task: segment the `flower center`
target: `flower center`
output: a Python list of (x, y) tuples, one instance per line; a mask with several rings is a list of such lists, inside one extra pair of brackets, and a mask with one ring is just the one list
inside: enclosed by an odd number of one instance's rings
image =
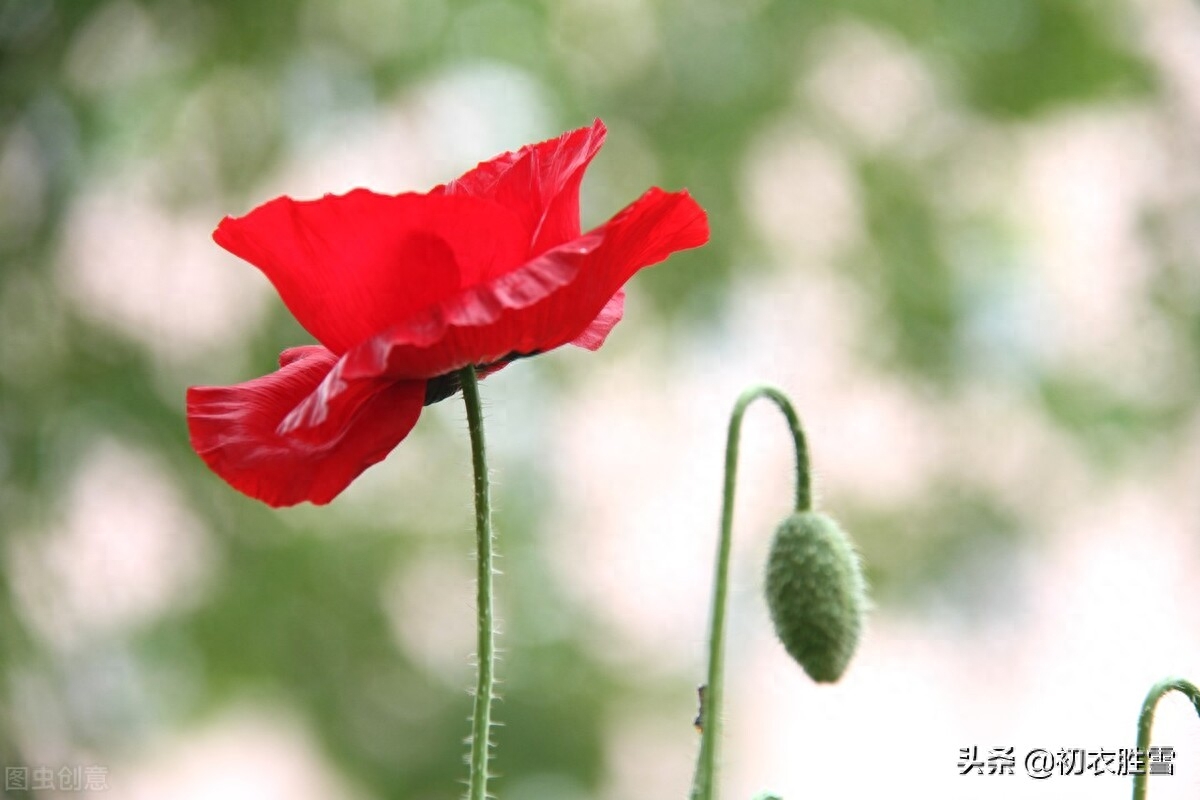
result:
[[(462, 388), (460, 379), (457, 370), (433, 377), (427, 381), (424, 404), (428, 406), (449, 398), (458, 393)], [(540, 350), (527, 353), (512, 352), (490, 363), (474, 365), (481, 378), (516, 360), (539, 354)]]

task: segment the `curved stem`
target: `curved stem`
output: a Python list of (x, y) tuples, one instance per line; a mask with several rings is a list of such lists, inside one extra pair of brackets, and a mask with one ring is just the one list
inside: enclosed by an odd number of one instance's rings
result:
[(722, 513), (714, 580), (714, 591), (710, 622), (708, 671), (705, 695), (705, 707), (702, 711), (702, 734), (699, 757), (690, 796), (691, 800), (712, 800), (715, 796), (715, 768), (717, 760), (717, 743), (720, 729), (723, 686), (723, 669), (724, 635), (732, 525), (741, 424), (747, 407), (755, 400), (764, 397), (774, 402), (787, 418), (796, 453), (796, 480), (795, 501), (796, 511), (808, 511), (811, 505), (811, 488), (806, 440), (797, 415), (788, 398), (779, 390), (773, 387), (760, 385), (747, 390), (738, 398), (732, 414), (727, 438)]
[(494, 682), (493, 572), (493, 550), (489, 484), (480, 397), (475, 366), (466, 366), (459, 373), (465, 403), (472, 450), (476, 523), (477, 561), (477, 679), (473, 709), (468, 800), (485, 800), (487, 795), (489, 740)]
[[(1200, 689), (1188, 681), (1180, 678), (1167, 678), (1153, 685), (1143, 702), (1139, 716), (1136, 748), (1139, 753), (1146, 754), (1150, 746), (1151, 731), (1157, 706), (1162, 697), (1174, 689), (1188, 697), (1196, 711), (1200, 716)], [(1147, 778), (1148, 768), (1144, 768), (1140, 773), (1134, 775), (1133, 800), (1145, 800), (1147, 788)]]

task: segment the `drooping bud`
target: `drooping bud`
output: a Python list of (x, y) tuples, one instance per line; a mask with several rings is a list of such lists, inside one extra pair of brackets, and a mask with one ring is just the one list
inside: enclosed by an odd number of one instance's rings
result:
[(771, 547), (766, 570), (766, 595), (776, 634), (788, 652), (815, 682), (835, 683), (844, 672), (857, 646), (867, 603), (865, 584), (857, 554), (847, 537), (832, 519), (822, 514), (807, 511), (792, 514), (778, 528)]

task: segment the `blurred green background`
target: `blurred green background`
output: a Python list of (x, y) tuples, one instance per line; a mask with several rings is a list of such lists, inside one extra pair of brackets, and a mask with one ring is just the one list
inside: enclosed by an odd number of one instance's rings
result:
[[(611, 133), (584, 186), (584, 224), (597, 224), (652, 184), (690, 190), (711, 214), (712, 243), (635, 278), (626, 319), (600, 353), (567, 350), (519, 364), (486, 382), (502, 551), (503, 684), (494, 791), (507, 800), (682, 796), (689, 778), (725, 415), (743, 384), (768, 379), (793, 394), (810, 429), (821, 497), (862, 546), (878, 606), (851, 689), (889, 699), (825, 705), (768, 639), (755, 593), (768, 533), (787, 505), (790, 455), (777, 420), (753, 421), (746, 448), (733, 640), (729, 780), (739, 789), (821, 785), (794, 757), (836, 764), (831, 718), (866, 749), (901, 731), (920, 739), (906, 696), (925, 705), (947, 741), (892, 756), (938, 795), (932, 764), (953, 776), (954, 746), (1031, 745), (1048, 699), (1037, 683), (1091, 668), (1114, 698), (1111, 718), (1083, 718), (1095, 698), (1047, 711), (1123, 732), (1147, 680), (1200, 666), (1195, 620), (1200, 508), (1200, 157), (1200, 15), (1190, 2), (1094, 0), (727, 2), (712, 0), (266, 0), (262, 2), (0, 0), (0, 764), (105, 765), (111, 797), (451, 798), (461, 795), (472, 643), (469, 456), (459, 400), (430, 409), (411, 438), (331, 506), (272, 512), (225, 487), (189, 450), (182, 406), (187, 384), (239, 382), (270, 371), (279, 350), (309, 341), (258, 273), (209, 241), (215, 223), (280, 193), (426, 189), (497, 153), (603, 118)], [(1052, 734), (1051, 746), (1112, 747), (1130, 743), (1090, 739)], [(793, 713), (759, 698), (805, 698)]]

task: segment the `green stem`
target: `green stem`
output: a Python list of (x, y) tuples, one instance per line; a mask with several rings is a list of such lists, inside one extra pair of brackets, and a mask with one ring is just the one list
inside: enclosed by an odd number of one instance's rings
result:
[[(1143, 702), (1138, 721), (1138, 728), (1136, 748), (1140, 753), (1147, 753), (1151, 740), (1151, 731), (1157, 706), (1162, 697), (1173, 690), (1182, 693), (1190, 700), (1198, 715), (1200, 715), (1200, 689), (1186, 680), (1179, 678), (1167, 678), (1155, 684), (1150, 690)], [(1133, 800), (1146, 800), (1148, 768), (1134, 775), (1133, 792)]]
[(477, 561), (477, 676), (472, 723), (468, 800), (486, 800), (487, 796), (489, 740), (494, 681), (493, 551), (490, 493), (480, 398), (476, 371), (473, 365), (462, 369), (459, 373), (465, 403), (472, 450), (476, 523)]
[(727, 439), (722, 513), (714, 580), (714, 591), (710, 622), (708, 671), (704, 708), (702, 712), (702, 735), (699, 755), (690, 800), (712, 800), (715, 796), (715, 778), (723, 686), (723, 650), (732, 526), (741, 423), (747, 407), (756, 399), (764, 397), (774, 402), (787, 418), (796, 453), (796, 479), (795, 502), (797, 512), (809, 510), (811, 505), (811, 488), (806, 440), (797, 415), (788, 398), (778, 389), (768, 386), (755, 386), (743, 392), (736, 402), (731, 419)]

